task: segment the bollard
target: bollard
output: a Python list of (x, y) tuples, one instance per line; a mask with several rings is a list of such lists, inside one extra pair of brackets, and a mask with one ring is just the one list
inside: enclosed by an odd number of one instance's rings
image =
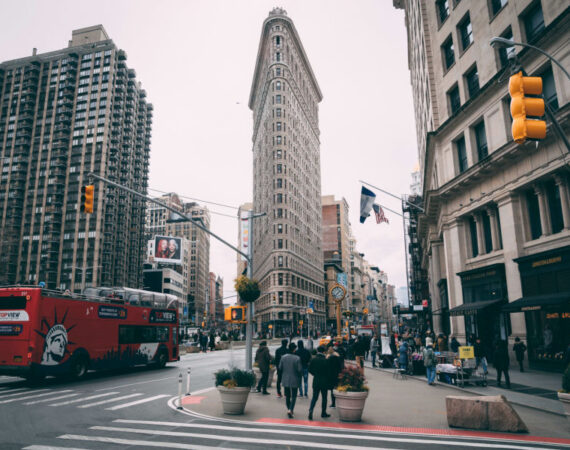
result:
[(183, 376), (181, 371), (179, 375), (178, 386), (178, 405), (177, 409), (183, 409), (182, 406), (182, 388)]
[(191, 369), (189, 368), (187, 368), (187, 390), (186, 395), (191, 395), (190, 392), (190, 375)]

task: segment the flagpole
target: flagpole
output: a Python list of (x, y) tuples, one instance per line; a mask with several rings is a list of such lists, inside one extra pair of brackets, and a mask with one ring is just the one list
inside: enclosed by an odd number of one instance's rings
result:
[(398, 196), (382, 189), (375, 186), (369, 183), (368, 183), (361, 180), (358, 181), (369, 186), (384, 193), (404, 202), (411, 206), (412, 206), (425, 213), (424, 209), (418, 205), (409, 202), (401, 197)]
[(385, 209), (391, 212), (400, 216), (400, 217), (404, 217), (403, 215), (389, 208), (378, 203), (376, 203), (376, 204), (384, 209)]

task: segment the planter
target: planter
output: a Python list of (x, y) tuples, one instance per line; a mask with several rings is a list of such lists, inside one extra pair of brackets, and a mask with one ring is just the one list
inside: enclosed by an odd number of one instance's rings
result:
[(227, 388), (223, 386), (217, 386), (217, 389), (220, 394), (224, 414), (236, 415), (243, 414), (250, 390), (248, 387), (241, 387)]
[(341, 392), (335, 389), (333, 392), (336, 400), (336, 408), (338, 412), (340, 420), (346, 422), (356, 422), (361, 420), (362, 414), (365, 404), (366, 399), (368, 396), (368, 391), (356, 392)]
[(563, 404), (567, 420), (569, 420), (570, 422), (570, 393), (568, 393), (558, 392), (558, 397), (559, 399)]
[[(272, 383), (276, 369), (273, 367), (274, 368), (270, 368), (267, 385), (268, 388), (272, 386)], [(258, 367), (253, 367), (253, 370), (256, 376), (256, 387), (259, 382), (261, 378), (261, 372)]]

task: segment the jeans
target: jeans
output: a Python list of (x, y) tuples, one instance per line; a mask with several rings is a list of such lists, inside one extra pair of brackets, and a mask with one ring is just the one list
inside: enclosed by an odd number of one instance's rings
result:
[(502, 369), (498, 368), (496, 369), (497, 373), (497, 382), (500, 387), (501, 381), (502, 373), (504, 373), (504, 377), (506, 382), (507, 389), (511, 387), (509, 374), (508, 372), (508, 368)]
[(257, 386), (257, 391), (267, 392), (267, 385), (269, 373), (269, 371), (261, 371), (262, 376)]
[(426, 367), (426, 371), (427, 379), (428, 384), (432, 384), (434, 382), (436, 375), (436, 367), (434, 366), (430, 367)]
[[(308, 374), (309, 376), (308, 368), (303, 368), (302, 371), (302, 378), (301, 383), (299, 389), (299, 395), (303, 397), (303, 391), (307, 397), (308, 395)], [(304, 386), (304, 391), (303, 389)]]
[(486, 357), (482, 356), (484, 357), (477, 357), (476, 360), (476, 364), (477, 368), (481, 363), (484, 372), (485, 374), (488, 372), (487, 365)]
[(375, 351), (371, 351), (372, 361), (372, 366), (375, 366), (376, 364), (376, 356), (377, 352)]
[(288, 410), (292, 412), (293, 412), (295, 406), (297, 395), (297, 388), (293, 388), (285, 387), (284, 388), (286, 399), (286, 405)]
[(327, 388), (314, 388), (313, 386), (313, 393), (309, 410), (310, 414), (312, 412), (320, 394), (321, 395), (322, 407), (322, 415), (326, 414), (326, 409), (328, 390)]

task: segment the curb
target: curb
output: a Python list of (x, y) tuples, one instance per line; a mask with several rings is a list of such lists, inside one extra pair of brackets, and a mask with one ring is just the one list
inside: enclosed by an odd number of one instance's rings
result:
[[(562, 412), (557, 412), (531, 405), (514, 400), (508, 399), (509, 403), (528, 408), (542, 412), (559, 416), (566, 417), (566, 414)], [(481, 396), (486, 395), (476, 391), (449, 384), (437, 382), (437, 386), (441, 386), (447, 388), (457, 390), (457, 391), (470, 393), (474, 395)], [(392, 373), (392, 369), (376, 368), (368, 366), (365, 366), (366, 369), (380, 371), (388, 373)], [(413, 379), (417, 381), (425, 382), (425, 377), (421, 377), (416, 375), (406, 375), (406, 377)]]

